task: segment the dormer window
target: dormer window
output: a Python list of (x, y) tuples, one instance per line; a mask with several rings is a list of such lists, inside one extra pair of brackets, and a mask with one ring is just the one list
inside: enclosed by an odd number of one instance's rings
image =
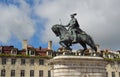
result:
[(35, 55), (35, 51), (32, 49), (28, 49), (28, 55), (34, 56)]
[(35, 55), (35, 52), (33, 51), (31, 51), (31, 55)]
[(51, 51), (47, 51), (47, 56), (52, 56), (52, 52)]
[(17, 53), (17, 49), (13, 48), (11, 51), (12, 56), (13, 55), (16, 55)]
[(0, 47), (0, 54), (2, 54), (2, 47)]

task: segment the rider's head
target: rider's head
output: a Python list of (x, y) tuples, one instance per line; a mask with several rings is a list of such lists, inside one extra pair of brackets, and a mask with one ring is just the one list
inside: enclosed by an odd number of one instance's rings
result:
[(77, 13), (74, 13), (70, 15), (72, 19), (73, 18), (74, 18), (75, 15), (77, 15)]

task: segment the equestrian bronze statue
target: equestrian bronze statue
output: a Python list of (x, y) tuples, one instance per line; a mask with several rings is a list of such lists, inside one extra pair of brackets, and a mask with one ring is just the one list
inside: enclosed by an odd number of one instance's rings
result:
[[(68, 25), (61, 25), (59, 24), (53, 25), (51, 29), (52, 29), (52, 30), (55, 34), (57, 36), (60, 38), (59, 44), (63, 47), (67, 49), (71, 50), (70, 46), (73, 44), (75, 44), (79, 43), (84, 49), (83, 51), (84, 51), (88, 48), (87, 47), (86, 45), (90, 46), (93, 50), (97, 51), (97, 48), (91, 36), (86, 33), (87, 32), (82, 31), (79, 27), (79, 25), (76, 18), (74, 17), (76, 14), (77, 13), (71, 15), (71, 19)], [(68, 30), (64, 27), (69, 27)]]

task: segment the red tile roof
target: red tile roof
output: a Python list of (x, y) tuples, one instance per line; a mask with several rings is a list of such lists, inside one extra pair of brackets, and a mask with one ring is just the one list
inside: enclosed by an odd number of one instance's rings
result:
[[(0, 46), (2, 50), (2, 53), (7, 54), (11, 54), (11, 50), (13, 49), (17, 49), (18, 53), (17, 51), (17, 54), (21, 54), (26, 55), (26, 50), (25, 49), (19, 50), (16, 48), (13, 47), (15, 46)], [(46, 52), (50, 49), (46, 48), (41, 48), (41, 47), (39, 48), (35, 48), (31, 46), (28, 46), (27, 49), (31, 49), (35, 51), (35, 55), (46, 56), (47, 56), (47, 53)]]

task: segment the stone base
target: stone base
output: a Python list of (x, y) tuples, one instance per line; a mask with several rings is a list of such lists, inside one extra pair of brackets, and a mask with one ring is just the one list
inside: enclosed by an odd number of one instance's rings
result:
[(53, 77), (106, 77), (106, 71), (105, 69), (106, 65), (106, 61), (103, 61), (105, 60), (101, 57), (97, 57), (83, 56), (57, 56), (53, 58), (50, 62), (51, 63), (53, 67), (52, 71)]

